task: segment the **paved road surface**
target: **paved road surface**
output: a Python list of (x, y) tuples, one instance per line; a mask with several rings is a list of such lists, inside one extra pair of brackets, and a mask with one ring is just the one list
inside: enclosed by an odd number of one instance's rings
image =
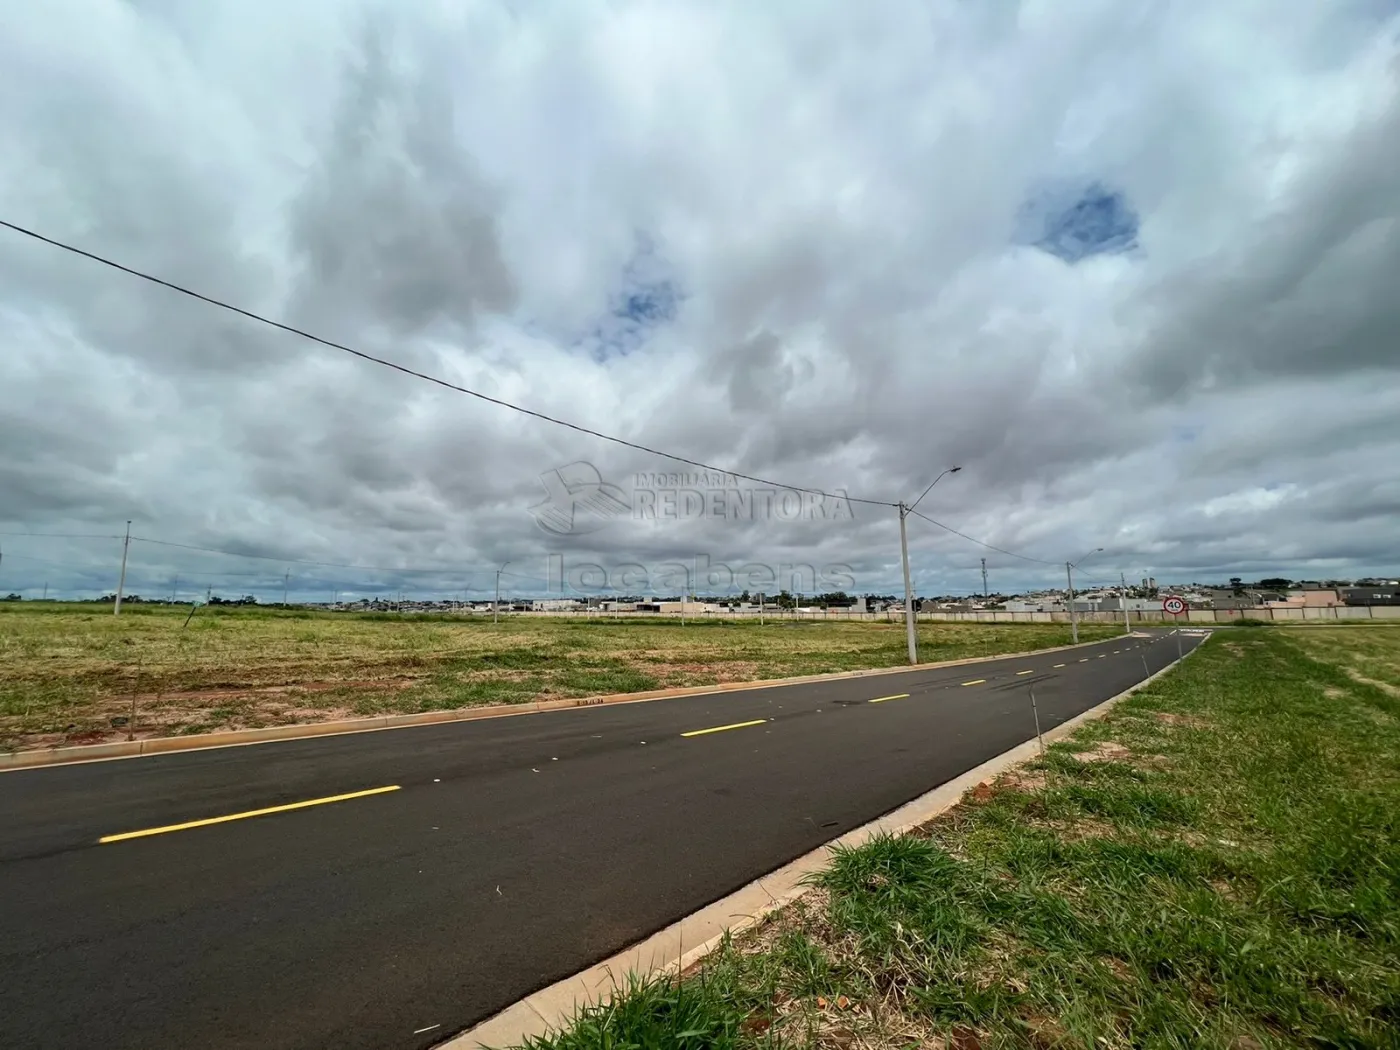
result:
[[(1125, 689), (1176, 658), (1177, 641), (1163, 633), (1047, 655), (944, 669), (0, 774), (0, 1045), (19, 1048), (425, 1048), (539, 988), (571, 974), (759, 876), (1033, 736), (1028, 689), (1033, 687), (1047, 729)], [(107, 842), (105, 837), (380, 788), (389, 790), (298, 809)]]

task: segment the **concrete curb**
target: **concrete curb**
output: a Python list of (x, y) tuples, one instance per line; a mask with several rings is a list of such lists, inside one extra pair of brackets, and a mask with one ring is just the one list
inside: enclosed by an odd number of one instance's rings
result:
[[(524, 1039), (565, 1028), (581, 1006), (606, 1000), (631, 974), (650, 976), (685, 971), (720, 945), (726, 935), (737, 935), (761, 923), (767, 916), (799, 899), (810, 888), (803, 880), (828, 866), (828, 852), (835, 846), (858, 846), (881, 834), (901, 835), (955, 806), (968, 790), (1038, 755), (1038, 741), (1032, 739), (985, 762), (870, 823), (846, 833), (605, 960), (529, 996), (466, 1031), (438, 1045), (438, 1050), (473, 1050), (519, 1046)], [(1123, 699), (1144, 688), (1176, 667), (1175, 661), (1148, 678), (1043, 734), (1047, 743), (1065, 738), (1086, 722), (1102, 717)]]
[(890, 668), (878, 668), (748, 682), (727, 683), (545, 701), (268, 727), (179, 737), (165, 737), (58, 748), (0, 753), (0, 772), (64, 764), (137, 757), (165, 753), (247, 745), (313, 737), (357, 733), (605, 705), (714, 694), (943, 668), (1010, 658), (1042, 655), (1101, 643), (1087, 642), (1019, 653), (1010, 653)]

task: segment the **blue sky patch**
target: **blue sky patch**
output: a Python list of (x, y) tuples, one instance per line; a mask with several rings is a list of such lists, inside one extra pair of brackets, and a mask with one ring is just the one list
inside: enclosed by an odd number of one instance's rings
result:
[(1018, 241), (1035, 246), (1069, 263), (1075, 263), (1093, 255), (1122, 253), (1138, 247), (1139, 217), (1124, 193), (1097, 181), (1085, 184), (1041, 190), (1026, 202), (1018, 219)]
[(607, 312), (579, 342), (599, 361), (630, 354), (641, 347), (655, 329), (675, 320), (683, 298), (667, 264), (657, 256), (651, 242), (643, 240), (621, 275), (619, 290), (611, 296)]

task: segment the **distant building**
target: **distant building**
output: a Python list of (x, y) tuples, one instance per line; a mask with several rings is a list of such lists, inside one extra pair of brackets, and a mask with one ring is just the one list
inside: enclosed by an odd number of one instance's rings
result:
[(1098, 601), (1098, 611), (1105, 612), (1114, 611), (1123, 612), (1125, 600), (1128, 611), (1137, 612), (1162, 611), (1161, 599), (1139, 598), (1129, 598), (1125, 599), (1119, 596), (1107, 596)]
[(1378, 586), (1340, 588), (1339, 593), (1344, 604), (1350, 606), (1375, 605), (1400, 605), (1400, 587), (1390, 585)]

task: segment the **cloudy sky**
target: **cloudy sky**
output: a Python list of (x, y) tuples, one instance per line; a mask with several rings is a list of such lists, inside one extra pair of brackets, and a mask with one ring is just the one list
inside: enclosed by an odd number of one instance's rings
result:
[[(492, 397), (726, 470), (875, 501), (912, 500), (945, 467), (958, 464), (918, 509), (999, 552), (911, 518), (915, 585), (924, 593), (979, 590), (983, 555), (995, 589), (1057, 582), (1064, 561), (1099, 546), (1085, 579), (1353, 576), (1395, 570), (1400, 464), (1400, 11), (1395, 0), (1253, 0), (1168, 4), (1130, 0), (891, 0), (771, 3), (263, 0), (54, 0), (0, 4), (0, 218)], [(502, 561), (515, 594), (628, 571), (704, 556), (711, 565), (838, 568), (858, 591), (890, 591), (899, 581), (898, 513), (863, 502), (757, 513), (701, 492), (703, 510), (646, 518), (645, 506), (669, 506), (651, 474), (697, 469), (543, 422), (264, 326), (0, 228), (0, 591), (92, 596), (115, 587), (121, 531), (133, 521), (129, 590), (238, 593), (326, 599), (331, 592), (489, 595)]]

